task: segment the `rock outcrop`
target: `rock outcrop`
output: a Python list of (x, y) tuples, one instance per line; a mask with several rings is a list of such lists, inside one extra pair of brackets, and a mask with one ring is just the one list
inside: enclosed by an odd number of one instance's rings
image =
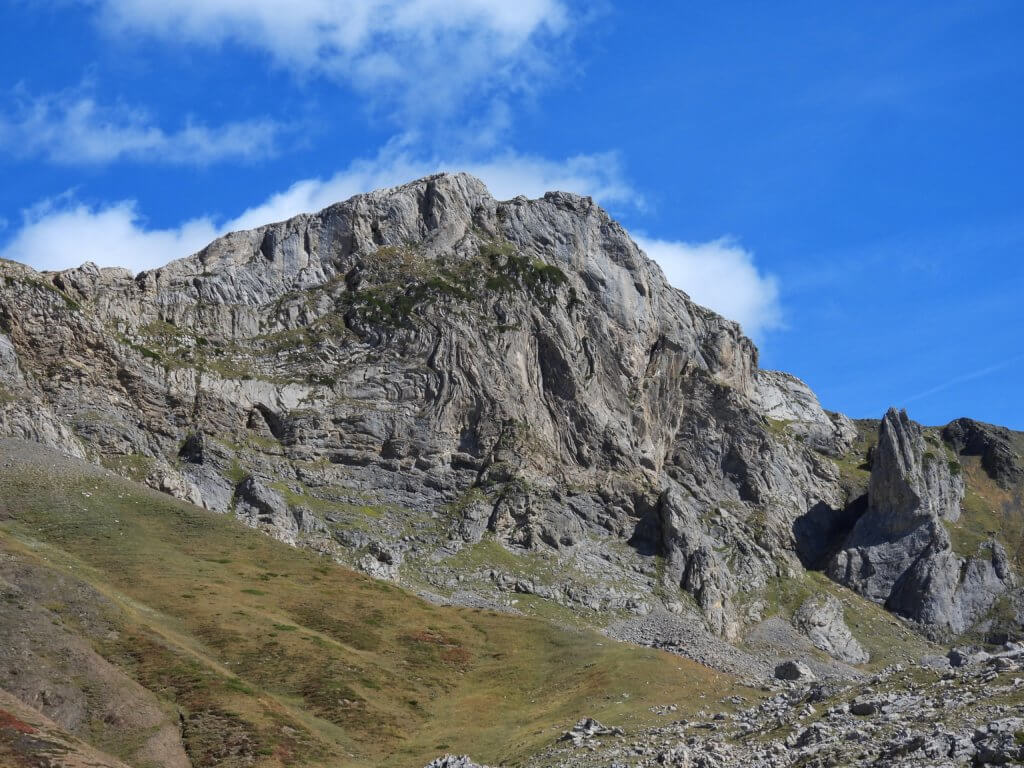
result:
[(445, 755), (430, 762), (425, 768), (488, 768), (475, 762), (468, 756), (464, 755), (459, 756), (449, 755)]
[(947, 425), (943, 430), (943, 439), (953, 445), (956, 451), (962, 455), (980, 456), (981, 464), (987, 474), (1005, 489), (1024, 480), (1024, 464), (1014, 448), (1009, 431), (1004, 428), (982, 423), (966, 418), (960, 418)]
[(795, 377), (784, 372), (757, 370), (755, 378), (755, 385), (751, 400), (765, 416), (813, 447), (832, 456), (841, 456), (848, 450), (856, 437), (856, 430), (850, 419), (841, 414), (824, 412), (815, 395), (806, 384)]
[(985, 556), (965, 558), (955, 554), (946, 524), (959, 520), (964, 489), (963, 479), (941, 445), (929, 445), (920, 426), (909, 419), (906, 413), (891, 409), (881, 423), (878, 444), (873, 456), (867, 511), (861, 516), (827, 571), (832, 578), (905, 617), (939, 631), (962, 633), (981, 616), (1007, 587), (1011, 577), (1005, 552), (998, 542), (990, 542)]
[(787, 679), (773, 695), (733, 712), (706, 713), (703, 719), (676, 720), (618, 736), (609, 736), (580, 748), (569, 742), (558, 742), (530, 762), (539, 768), (592, 768), (622, 765), (650, 768), (702, 766), (708, 768), (747, 766), (751, 768), (792, 768), (814, 766), (954, 768), (961, 766), (1019, 766), (1024, 760), (1024, 720), (1016, 703), (1024, 691), (1019, 664), (1009, 661), (1010, 666), (987, 663), (955, 671), (891, 665), (870, 678), (841, 684)]
[(811, 640), (816, 647), (838, 660), (853, 664), (864, 664), (870, 660), (870, 655), (856, 639), (845, 622), (842, 603), (832, 595), (816, 595), (809, 598), (798, 608), (793, 617), (793, 625)]

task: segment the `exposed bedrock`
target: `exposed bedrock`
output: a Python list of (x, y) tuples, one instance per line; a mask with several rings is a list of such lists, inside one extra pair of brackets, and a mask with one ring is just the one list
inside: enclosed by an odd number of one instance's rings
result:
[(954, 552), (946, 525), (958, 521), (964, 490), (962, 474), (954, 471), (943, 447), (926, 443), (922, 429), (902, 411), (890, 410), (882, 421), (873, 458), (866, 512), (857, 520), (839, 552), (828, 566), (828, 574), (834, 579), (899, 614), (941, 632), (962, 633), (1008, 588), (1012, 579), (1005, 551), (1000, 544), (992, 540), (978, 556), (962, 557)]
[[(104, 464), (147, 484), (391, 579), (415, 567), (434, 587), (465, 590), (445, 560), (465, 548), (501, 545), (514, 555), (550, 557), (565, 565), (556, 584), (493, 573), (488, 585), (523, 584), (578, 604), (643, 612), (654, 600), (693, 607), (716, 632), (734, 638), (745, 620), (737, 606), (772, 583), (828, 561), (836, 578), (904, 613), (917, 593), (939, 594), (957, 560), (944, 542), (941, 520), (954, 518), (962, 489), (939, 462), (926, 466), (910, 426), (889, 427), (871, 483), (872, 507), (858, 518), (834, 460), (846, 456), (858, 433), (848, 418), (824, 411), (807, 385), (790, 375), (758, 368), (756, 348), (736, 324), (690, 301), (592, 199), (564, 193), (496, 202), (480, 181), (464, 174), (444, 174), (349, 199), (321, 211), (220, 238), (195, 255), (139, 274), (91, 266), (45, 274), (12, 262), (0, 262), (0, 433), (28, 438)], [(914, 618), (962, 627), (1003, 581), (995, 545), (989, 568), (972, 559), (947, 600), (925, 601)]]

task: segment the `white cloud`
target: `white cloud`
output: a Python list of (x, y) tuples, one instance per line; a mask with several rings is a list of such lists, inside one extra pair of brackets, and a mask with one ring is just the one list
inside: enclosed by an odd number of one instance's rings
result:
[(275, 142), (281, 132), (280, 126), (269, 120), (240, 121), (211, 128), (190, 118), (177, 130), (168, 134), (143, 110), (122, 105), (101, 105), (87, 94), (67, 91), (33, 98), (16, 91), (17, 104), (8, 117), (0, 116), (0, 149), (19, 156), (43, 157), (52, 162), (64, 164), (101, 164), (123, 159), (173, 164), (207, 164), (226, 159), (254, 160), (275, 154)]
[(636, 241), (645, 252), (661, 266), (671, 284), (687, 293), (694, 301), (740, 323), (746, 333), (756, 339), (766, 331), (783, 326), (777, 279), (773, 276), (761, 273), (754, 263), (753, 255), (728, 237), (698, 244), (636, 237)]
[(539, 197), (550, 190), (563, 190), (591, 196), (606, 206), (623, 205), (642, 206), (643, 199), (625, 180), (618, 158), (614, 153), (580, 155), (559, 161), (509, 151), (483, 160), (421, 159), (406, 151), (401, 140), (390, 142), (375, 158), (357, 160), (346, 169), (326, 179), (308, 179), (297, 182), (259, 205), (247, 210), (227, 225), (228, 230), (252, 228), (269, 222), (282, 220), (303, 212), (316, 211), (357, 194), (375, 189), (394, 186), (440, 171), (466, 171), (482, 179), (497, 199), (510, 199), (516, 196)]
[(160, 229), (149, 228), (139, 214), (133, 201), (126, 201), (104, 208), (94, 208), (65, 200), (57, 200), (44, 203), (27, 212), (22, 227), (13, 238), (0, 252), (0, 257), (25, 263), (41, 270), (57, 270), (77, 266), (89, 260), (102, 266), (124, 266), (134, 270), (154, 268), (198, 250), (218, 235), (218, 231), (211, 220), (204, 218), (191, 220), (176, 228)]
[(200, 217), (168, 229), (150, 228), (132, 200), (104, 207), (89, 207), (66, 195), (26, 210), (21, 227), (0, 253), (0, 257), (26, 263), (38, 269), (57, 270), (77, 266), (88, 260), (103, 266), (122, 266), (136, 271), (158, 267), (199, 250), (216, 237), (230, 231), (250, 228), (320, 209), (363, 192), (396, 185), (442, 170), (465, 170), (480, 176), (500, 200), (523, 194), (534, 198), (552, 189), (565, 189), (592, 196), (604, 204), (637, 204), (640, 199), (623, 178), (614, 154), (582, 155), (559, 162), (510, 152), (482, 161), (451, 162), (419, 159), (406, 151), (401, 141), (389, 144), (374, 158), (359, 160), (328, 179), (303, 179), (232, 219), (217, 224), (211, 216)]
[(435, 114), (472, 94), (479, 95), (496, 90), (528, 89), (532, 80), (551, 68), (549, 43), (565, 39), (573, 21), (564, 0), (518, 0), (511, 2), (476, 0), (78, 0), (97, 9), (107, 30), (128, 36), (148, 34), (170, 42), (216, 46), (228, 42), (266, 53), (275, 63), (302, 74), (321, 74), (344, 82), (376, 101), (399, 107), (403, 113)]

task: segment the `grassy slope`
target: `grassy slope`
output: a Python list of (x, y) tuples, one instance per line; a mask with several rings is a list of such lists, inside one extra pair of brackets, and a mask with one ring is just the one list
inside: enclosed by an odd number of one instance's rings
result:
[[(256, 765), (368, 765), (390, 759), (394, 765), (421, 765), (441, 751), (471, 752), (479, 759), (494, 762), (524, 757), (552, 740), (558, 731), (585, 714), (627, 725), (654, 721), (650, 705), (678, 703), (682, 713), (737, 691), (732, 679), (668, 654), (616, 644), (594, 633), (566, 630), (538, 620), (431, 605), (394, 586), (378, 582), (276, 542), (229, 519), (178, 502), (87, 465), (59, 460), (44, 468), (37, 454), (22, 461), (18, 444), (0, 443), (0, 547), (11, 556), (40, 563), (85, 581), (110, 598), (117, 610), (107, 617), (119, 631), (89, 638), (102, 655), (185, 715), (191, 757), (196, 766), (232, 764), (216, 754), (225, 732), (256, 755)], [(75, 627), (75, 617), (50, 606), (65, 627)]]
[[(952, 528), (954, 543), (962, 553), (970, 554), (976, 551), (979, 544), (993, 536), (997, 537), (1004, 545), (1010, 558), (1019, 572), (1024, 570), (1024, 482), (1012, 488), (1003, 488), (990, 477), (982, 467), (979, 456), (960, 456), (968, 490), (964, 500), (962, 518)], [(1018, 454), (1024, 457), (1024, 433), (1013, 433)]]

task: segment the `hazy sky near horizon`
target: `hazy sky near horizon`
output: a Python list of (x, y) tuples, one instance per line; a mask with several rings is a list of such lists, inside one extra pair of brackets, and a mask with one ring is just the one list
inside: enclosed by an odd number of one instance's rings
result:
[(679, 289), (741, 323), (759, 344), (762, 366), (787, 370), (810, 383), (826, 407), (858, 417), (879, 417), (889, 405), (905, 406), (916, 420), (938, 425), (963, 414), (1023, 430), (1024, 321), (1024, 4), (1011, 0), (863, 3), (807, 1), (697, 3), (551, 0), (47, 0), (7, 0), (0, 10), (0, 255), (49, 270), (93, 262), (146, 269), (189, 254), (223, 232), (265, 223), (439, 170), (469, 170), (484, 179), (498, 198), (562, 189), (592, 195), (626, 226)]

